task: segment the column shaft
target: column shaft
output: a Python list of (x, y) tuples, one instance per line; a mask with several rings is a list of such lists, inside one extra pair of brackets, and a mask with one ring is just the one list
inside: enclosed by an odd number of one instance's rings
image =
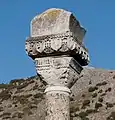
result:
[(44, 120), (70, 120), (70, 116), (69, 105), (69, 93), (66, 91), (57, 90), (55, 91), (56, 90), (52, 91), (46, 92), (46, 114), (47, 112), (46, 119)]

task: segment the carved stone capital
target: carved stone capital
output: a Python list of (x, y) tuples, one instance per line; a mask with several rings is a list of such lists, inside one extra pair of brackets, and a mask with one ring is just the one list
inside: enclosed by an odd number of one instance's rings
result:
[(53, 86), (61, 85), (66, 86), (70, 88), (72, 87), (72, 86), (76, 81), (78, 77), (78, 76), (83, 68), (81, 66), (74, 58), (65, 56), (61, 56), (57, 57), (58, 56), (54, 56), (50, 57), (36, 58), (35, 60), (37, 73), (41, 75), (42, 76), (42, 80), (44, 80), (48, 85)]

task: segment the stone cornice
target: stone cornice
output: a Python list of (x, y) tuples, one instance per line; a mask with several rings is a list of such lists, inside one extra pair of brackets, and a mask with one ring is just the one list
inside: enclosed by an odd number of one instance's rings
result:
[(26, 41), (26, 50), (28, 55), (34, 59), (34, 58), (39, 57), (37, 58), (41, 57), (45, 57), (55, 55), (55, 56), (58, 55), (67, 55), (72, 56), (76, 59), (79, 58), (79, 60), (76, 60), (82, 65), (87, 65), (89, 62), (89, 58), (88, 51), (84, 46), (84, 45), (80, 43), (77, 39), (72, 33), (73, 32), (67, 32), (65, 33), (52, 35), (48, 35), (35, 37), (29, 37)]

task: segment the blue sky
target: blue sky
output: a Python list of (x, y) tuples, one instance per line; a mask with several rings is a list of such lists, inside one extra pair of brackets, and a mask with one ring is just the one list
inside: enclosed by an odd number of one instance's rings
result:
[(25, 51), (25, 40), (28, 35), (29, 37), (30, 29), (29, 31), (30, 23), (31, 19), (36, 15), (40, 13), (49, 8), (55, 7), (58, 8), (62, 8), (73, 12), (76, 17), (80, 22), (86, 29), (87, 31), (86, 35), (84, 39), (86, 45), (89, 50), (90, 58), (91, 59), (90, 66), (93, 66), (97, 68), (111, 69), (115, 69), (115, 12), (114, 14), (115, 8), (115, 1), (113, 0), (0, 0), (0, 83), (4, 83), (8, 82), (13, 79), (20, 78), (28, 77), (36, 74), (36, 73), (33, 62), (26, 54)]

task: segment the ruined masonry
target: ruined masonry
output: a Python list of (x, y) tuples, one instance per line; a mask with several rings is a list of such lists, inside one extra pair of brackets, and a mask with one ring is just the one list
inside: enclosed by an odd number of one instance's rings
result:
[(89, 58), (88, 51), (85, 47), (83, 43), (83, 39), (85, 35), (86, 31), (82, 26), (81, 28), (79, 21), (77, 20), (76, 19), (72, 13), (61, 9), (51, 8), (53, 9), (49, 9), (41, 14), (34, 17), (31, 22), (31, 33), (30, 37), (27, 38), (25, 48), (26, 46), (26, 51), (29, 57), (30, 56), (35, 62), (36, 70), (38, 75), (40, 75), (42, 79), (47, 85), (47, 86), (44, 92), (46, 97), (46, 112), (47, 112), (45, 120), (70, 120), (69, 101), (69, 96), (71, 92), (70, 89), (79, 78), (82, 70), (82, 66), (86, 66), (89, 62)]

